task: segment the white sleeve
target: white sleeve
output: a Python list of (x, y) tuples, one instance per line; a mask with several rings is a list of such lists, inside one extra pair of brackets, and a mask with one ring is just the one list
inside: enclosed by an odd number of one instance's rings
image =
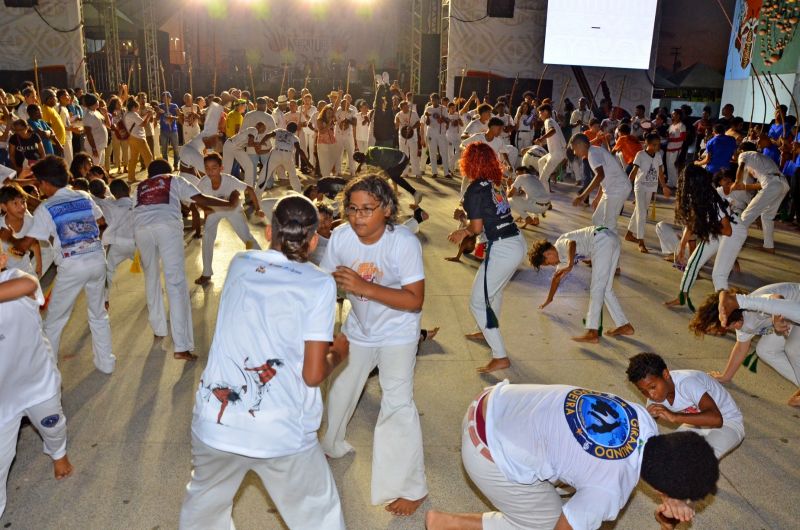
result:
[(103, 212), (94, 199), (90, 197), (90, 201), (92, 209), (93, 216), (96, 220), (99, 219), (104, 216)]
[(336, 297), (336, 284), (332, 277), (327, 277), (325, 282), (320, 292), (314, 293), (314, 300), (316, 303), (310, 308), (306, 315), (303, 336), (303, 341), (316, 341), (329, 342), (333, 340), (333, 333), (335, 321)]
[(324, 256), (320, 263), (320, 268), (324, 271), (331, 273), (335, 270), (338, 264), (336, 259), (335, 250), (339, 239), (340, 239), (335, 231), (331, 236), (326, 247)]
[[(399, 234), (400, 238), (395, 248), (395, 259), (398, 264), (398, 273), (401, 285), (405, 286), (425, 279), (421, 245), (417, 238), (410, 231)], [(408, 230), (397, 226), (393, 230)]]
[(698, 408), (701, 400), (704, 394), (709, 393), (704, 381), (698, 375), (692, 375), (688, 377), (684, 377), (681, 382), (680, 392), (691, 400)]
[(590, 148), (587, 158), (589, 164), (593, 172), (597, 173), (596, 172), (598, 168), (603, 166), (603, 153), (596, 150)]
[[(636, 154), (633, 163), (633, 165), (641, 168), (644, 163), (643, 161), (643, 157), (648, 155), (643, 155), (644, 151), (640, 151), (640, 152)], [(658, 155), (656, 158), (660, 158)]]
[(248, 185), (244, 182), (234, 177), (229, 177), (231, 178), (226, 178), (231, 189), (241, 192), (243, 192), (247, 189)]
[(197, 186), (193, 185), (184, 178), (180, 176), (173, 176), (171, 186), (174, 186), (174, 189), (181, 202), (190, 200), (192, 197), (201, 193)]
[(596, 530), (602, 525), (603, 521), (615, 519), (621, 508), (627, 500), (629, 494), (625, 496), (624, 501), (620, 500), (621, 492), (613, 492), (597, 487), (585, 487), (579, 489), (561, 509), (573, 530)]
[(33, 217), (33, 222), (27, 233), (27, 236), (39, 240), (45, 241), (55, 234), (55, 225), (50, 214), (44, 203), (38, 206), (34, 212)]

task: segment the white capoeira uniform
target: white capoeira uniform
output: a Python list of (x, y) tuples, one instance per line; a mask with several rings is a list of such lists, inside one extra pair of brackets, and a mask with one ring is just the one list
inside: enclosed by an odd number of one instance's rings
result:
[[(448, 149), (446, 133), (447, 127), (447, 109), (440, 105), (436, 107), (429, 105), (425, 107), (423, 118), (430, 119), (430, 123), (426, 123), (426, 141), (429, 153), (431, 171), (433, 176), (438, 176), (438, 170), (437, 157), (441, 155), (443, 170), (445, 175), (451, 173), (450, 161), (448, 155)], [(437, 120), (443, 120), (442, 124)]]
[(93, 111), (86, 109), (83, 119), (83, 126), (90, 128), (97, 152), (97, 156), (93, 155), (91, 144), (89, 144), (87, 136), (83, 138), (83, 150), (92, 157), (93, 164), (102, 166), (104, 163), (106, 150), (109, 144), (109, 132), (105, 125), (105, 121), (101, 113), (97, 110)]
[(549, 180), (554, 171), (559, 167), (566, 158), (566, 142), (560, 127), (554, 118), (548, 118), (544, 124), (545, 134), (554, 129), (555, 133), (546, 139), (548, 150), (548, 154), (539, 159), (538, 164), (539, 177), (541, 181), (549, 186)]
[(526, 122), (530, 115), (521, 115), (521, 107), (517, 112), (515, 119), (515, 122), (517, 130), (516, 137), (516, 148), (521, 151), (526, 148), (532, 146), (533, 134), (530, 121)]
[(135, 253), (135, 244), (133, 224), (133, 200), (129, 197), (123, 197), (117, 200), (108, 201), (105, 216), (107, 227), (102, 236), (103, 244), (108, 247), (106, 258), (107, 263), (106, 272), (106, 301), (108, 301), (108, 292), (113, 284), (113, 280), (117, 267), (126, 260), (133, 260)]
[(64, 155), (64, 159), (68, 166), (70, 165), (73, 159), (73, 145), (72, 147), (73, 134), (70, 129), (72, 125), (68, 108), (60, 104), (56, 108), (56, 109), (60, 116), (65, 127), (66, 131), (65, 141), (63, 145)]
[(618, 235), (605, 227), (597, 226), (591, 226), (563, 234), (554, 244), (559, 256), (560, 262), (556, 270), (560, 270), (569, 266), (569, 241), (575, 241), (576, 245), (575, 262), (581, 261), (589, 258), (592, 262), (589, 308), (585, 320), (585, 329), (596, 330), (600, 329), (603, 304), (607, 308), (616, 326), (619, 327), (629, 323), (613, 290), (613, 284), (620, 253), (620, 243)]
[(283, 173), (287, 173), (292, 189), (297, 192), (301, 191), (301, 185), (297, 173), (294, 159), (295, 149), (299, 144), (299, 140), (297, 136), (284, 129), (275, 129), (274, 145), (269, 157), (268, 164), (262, 170), (261, 174), (258, 179), (260, 185), (264, 185), (268, 188), (272, 187), (275, 179), (279, 180)]
[[(778, 283), (764, 286), (754, 291), (749, 295), (736, 295), (737, 301), (743, 312), (743, 323), (741, 329), (736, 331), (736, 340), (740, 343), (750, 342), (756, 336), (760, 336), (756, 349), (756, 355), (782, 376), (794, 384), (800, 387), (800, 310), (800, 283)], [(786, 337), (774, 332), (772, 315), (779, 315), (794, 323)], [(774, 294), (781, 295), (784, 299), (772, 299), (768, 297)]]
[(353, 127), (349, 122), (343, 130), (340, 125), (342, 122), (356, 119), (359, 113), (352, 105), (346, 110), (339, 107), (335, 110), (336, 124), (336, 139), (338, 156), (336, 160), (336, 173), (342, 174), (341, 165), (342, 154), (345, 154), (347, 158), (348, 171), (351, 177), (355, 175), (355, 169), (357, 165), (354, 161), (353, 156), (355, 149), (355, 140)]
[(588, 161), (592, 171), (596, 173), (599, 167), (603, 167), (604, 178), (601, 182), (603, 193), (598, 205), (592, 216), (592, 221), (595, 226), (603, 226), (616, 233), (618, 220), (625, 202), (630, 194), (631, 190), (631, 183), (618, 158), (605, 149), (592, 145), (589, 149)]
[(524, 218), (530, 216), (533, 218), (537, 218), (539, 214), (543, 214), (547, 211), (550, 204), (550, 193), (542, 182), (535, 176), (528, 174), (523, 174), (517, 176), (512, 186), (513, 190), (520, 190), (524, 191), (525, 197), (516, 195), (509, 198), (509, 204), (515, 216)]
[[(35, 266), (30, 255), (30, 251), (26, 251), (22, 256), (17, 255), (13, 250), (13, 245), (0, 239), (0, 254), (5, 254), (7, 257), (6, 269), (18, 269), (35, 276)], [(14, 232), (16, 238), (22, 238), (26, 236), (33, 225), (33, 215), (26, 210), (23, 215), (23, 223), (21, 229), (17, 232), (7, 225), (5, 216), (0, 216), (0, 229), (8, 229)], [(43, 259), (43, 264), (42, 273), (46, 272)]]
[(300, 139), (301, 148), (307, 156), (309, 160), (313, 161), (313, 148), (315, 136), (314, 126), (316, 122), (317, 109), (313, 105), (307, 109), (302, 105), (299, 110), (300, 114), (300, 123), (306, 123), (306, 125), (301, 127), (298, 131), (298, 135)]
[(134, 235), (144, 273), (149, 320), (154, 334), (159, 337), (167, 336), (167, 318), (165, 313), (161, 283), (161, 264), (163, 269), (166, 290), (169, 303), (169, 321), (172, 338), (176, 352), (192, 351), (194, 347), (191, 306), (185, 272), (185, 263), (181, 201), (189, 201), (201, 191), (182, 177), (170, 175), (159, 175), (147, 179), (138, 185), (134, 213)]
[(588, 109), (582, 111), (578, 108), (573, 111), (569, 120), (571, 129), (570, 132), (570, 136), (573, 136), (578, 133), (582, 132), (580, 123), (583, 127), (588, 127), (589, 122), (593, 116), (592, 110)]
[(740, 153), (738, 161), (739, 165), (744, 167), (745, 172), (751, 176), (760, 184), (761, 188), (750, 202), (741, 215), (742, 223), (748, 227), (759, 217), (761, 217), (763, 233), (763, 247), (767, 249), (774, 249), (774, 218), (783, 199), (788, 192), (790, 187), (786, 179), (781, 173), (777, 165), (767, 156), (753, 151)]
[[(62, 459), (66, 454), (67, 437), (66, 420), (61, 405), (61, 376), (57, 368), (49, 342), (43, 332), (39, 308), (44, 302), (42, 291), (38, 286), (34, 297), (27, 296), (0, 303), (0, 327), (2, 334), (3, 355), (0, 355), (0, 517), (2, 517), (6, 504), (6, 488), (9, 471), (15, 456), (21, 419), (26, 416), (42, 438), (44, 452), (54, 460)], [(35, 278), (18, 269), (8, 269), (0, 272), (0, 283), (26, 277), (38, 283)]]
[[(394, 123), (398, 124), (398, 133), (399, 149), (411, 160), (406, 168), (402, 176), (406, 177), (409, 173), (415, 176), (420, 176), (420, 157), (418, 154), (418, 129), (417, 124), (419, 124), (420, 120), (416, 112), (412, 111), (405, 113), (401, 111), (396, 114)], [(414, 133), (412, 137), (408, 139), (404, 138), (400, 132), (404, 126), (414, 127)]]
[(686, 126), (682, 123), (669, 125), (668, 134), (668, 140), (665, 157), (665, 161), (667, 180), (668, 185), (673, 188), (677, 186), (678, 180), (678, 170), (676, 164), (679, 156), (682, 150), (683, 143), (687, 135)]
[(82, 290), (86, 293), (89, 326), (92, 336), (94, 363), (98, 370), (108, 374), (113, 372), (116, 359), (112, 352), (112, 339), (108, 316), (105, 306), (106, 262), (97, 222), (102, 216), (102, 212), (87, 193), (66, 188), (61, 188), (34, 211), (34, 222), (26, 236), (47, 242), (52, 236), (55, 259), (58, 270), (44, 322), (44, 329), (57, 361), (61, 335), (69, 319), (77, 298)]
[(344, 530), (345, 525), (338, 493), (331, 471), (317, 438), (323, 407), (320, 389), (306, 385), (303, 375), (306, 341), (329, 342), (333, 340), (336, 300), (336, 287), (332, 277), (311, 264), (291, 261), (278, 251), (238, 253), (232, 260), (222, 294), (214, 338), (196, 395), (192, 425), (192, 473), (181, 511), (179, 529), (233, 529), (232, 512), (234, 498), (247, 472), (251, 470), (258, 474), (287, 526), (293, 529), (312, 530)]
[(680, 238), (674, 227), (666, 221), (661, 221), (656, 224), (655, 230), (660, 244), (662, 254), (674, 254), (677, 252), (680, 242)]
[(256, 169), (252, 160), (247, 152), (248, 143), (251, 137), (255, 140), (259, 135), (258, 130), (254, 127), (244, 129), (240, 129), (239, 133), (227, 139), (223, 147), (223, 173), (230, 174), (234, 165), (234, 161), (238, 162), (244, 173), (244, 182), (255, 188), (256, 180)]
[(371, 144), (371, 130), (372, 122), (370, 114), (364, 114), (358, 113), (356, 117), (356, 144), (360, 153), (365, 153)]
[(181, 107), (181, 111), (184, 116), (184, 122), (182, 126), (183, 130), (183, 136), (184, 144), (189, 142), (196, 136), (200, 134), (200, 125), (197, 119), (190, 116), (193, 113), (199, 115), (199, 107), (195, 104), (190, 105), (184, 105)]
[[(328, 456), (338, 459), (354, 449), (345, 439), (346, 430), (370, 372), (377, 366), (382, 390), (381, 410), (375, 427), (372, 460), (371, 500), (375, 506), (402, 498), (409, 500), (423, 499), (428, 493), (425, 475), (420, 420), (413, 397), (413, 379), (420, 328), (421, 313), (398, 310), (347, 292), (352, 308), (341, 330), (351, 342), (348, 363), (332, 382), (328, 396), (327, 431), (322, 439), (322, 448)], [(395, 289), (425, 280), (420, 241), (404, 226), (395, 226), (393, 230), (387, 228), (379, 241), (371, 245), (362, 244), (348, 223), (337, 228), (332, 233), (321, 268), (331, 273), (338, 266), (348, 266), (367, 281)]]
[(196, 136), (189, 142), (180, 147), (179, 154), (180, 163), (185, 166), (193, 168), (200, 172), (204, 172), (204, 168), (203, 153), (205, 149), (204, 138), (202, 134)]
[[(658, 434), (658, 426), (644, 407), (613, 395), (565, 385), (515, 385), (505, 381), (483, 391), (470, 405), (463, 421), (461, 454), (464, 467), (471, 480), (498, 511), (482, 514), (483, 530), (552, 529), (563, 514), (573, 529), (599, 529), (604, 520), (614, 520), (638, 484), (643, 452), (636, 449)], [(574, 486), (578, 491), (564, 503), (554, 485), (558, 481)], [(597, 405), (628, 421), (607, 422), (592, 409)], [(479, 413), (481, 404), (488, 398), (486, 417)]]
[(462, 123), (462, 117), (458, 112), (450, 114), (447, 114), (448, 124), (447, 129), (445, 134), (448, 148), (448, 159), (454, 172), (457, 168), (460, 157), (461, 132), (463, 128), (460, 124)]
[(730, 394), (718, 381), (704, 372), (696, 370), (670, 370), (670, 375), (675, 387), (675, 392), (673, 401), (656, 402), (648, 399), (646, 405), (656, 404), (661, 405), (672, 412), (690, 414), (698, 413), (701, 409), (700, 402), (706, 393), (713, 399), (723, 419), (723, 425), (717, 428), (699, 427), (685, 424), (678, 427), (679, 431), (690, 430), (704, 437), (714, 451), (717, 458), (720, 459), (742, 443), (745, 433), (742, 413)]
[(658, 187), (658, 178), (663, 166), (661, 153), (657, 152), (653, 157), (645, 150), (641, 150), (635, 157), (633, 165), (638, 168), (637, 174), (633, 185), (635, 201), (635, 207), (627, 228), (638, 240), (643, 240), (645, 236), (645, 230), (647, 219), (647, 210)]
[(256, 144), (260, 144), (260, 149), (268, 151), (260, 154), (257, 153), (255, 147), (248, 146), (245, 150), (256, 172), (259, 172), (259, 162), (262, 168), (267, 165), (269, 154), (268, 150), (271, 149), (271, 142), (260, 143), (264, 136), (274, 131), (276, 127), (273, 117), (264, 111), (253, 110), (245, 114), (240, 130), (245, 130), (251, 127), (256, 128), (258, 123), (263, 123), (265, 127), (265, 132), (257, 134), (254, 138)]

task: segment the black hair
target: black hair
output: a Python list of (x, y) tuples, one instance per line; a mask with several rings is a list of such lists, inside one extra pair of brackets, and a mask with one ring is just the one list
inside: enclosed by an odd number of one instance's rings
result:
[(639, 104), (634, 108), (644, 110), (647, 108), (644, 105), (640, 104)]
[(488, 121), (487, 126), (490, 128), (494, 126), (504, 126), (504, 122), (499, 118), (497, 117), (493, 117)]
[(89, 182), (89, 192), (94, 196), (98, 198), (105, 198), (106, 194), (107, 187), (104, 181), (100, 179), (94, 179)]
[(757, 145), (753, 142), (749, 141), (745, 141), (740, 144), (739, 149), (740, 152), (748, 152), (757, 151)]
[(738, 117), (733, 117), (731, 121), (731, 126), (733, 127), (744, 124), (744, 119), (741, 117), (736, 116)]
[(3, 185), (5, 186), (0, 187), (0, 204), (4, 204), (16, 199), (25, 199), (25, 194), (19, 186), (15, 184)]
[(21, 94), (23, 97), (27, 97), (35, 93), (34, 87), (30, 86), (25, 87), (27, 88), (22, 89)]
[(658, 491), (674, 499), (700, 500), (716, 490), (716, 484), (719, 478), (719, 464), (712, 448), (704, 438), (695, 432), (681, 431), (652, 437), (645, 443), (640, 474), (642, 479)]
[(98, 165), (92, 165), (87, 173), (93, 175), (98, 175), (104, 181), (108, 181), (109, 178), (107, 173), (103, 167)]
[(317, 204), (317, 210), (319, 215), (326, 215), (332, 218), (334, 217), (334, 213), (332, 209), (328, 206), (324, 204), (320, 203), (321, 204)]
[(138, 102), (133, 96), (129, 97), (126, 103), (126, 109), (131, 112), (134, 108), (139, 107), (139, 103)]
[(583, 144), (587, 147), (591, 145), (589, 138), (585, 134), (581, 133), (575, 133), (570, 140), (569, 145), (573, 145), (577, 143)]
[(287, 124), (286, 129), (289, 132), (293, 134), (297, 131), (297, 123), (295, 122), (291, 122)]
[(545, 251), (555, 248), (553, 244), (546, 240), (537, 240), (531, 245), (528, 255), (529, 262), (538, 272), (544, 264), (544, 255)]
[(722, 222), (718, 212), (728, 212), (728, 203), (716, 191), (712, 183), (712, 178), (708, 171), (702, 167), (691, 164), (686, 166), (680, 175), (676, 197), (676, 219), (684, 224), (696, 236), (699, 241), (708, 242), (712, 237), (719, 236), (722, 230)]
[(88, 179), (84, 178), (75, 178), (72, 183), (72, 188), (76, 190), (88, 192), (90, 191), (90, 183)]
[(306, 197), (310, 198), (310, 195), (314, 192), (319, 193), (319, 190), (316, 184), (309, 184), (302, 190), (302, 194)]
[(541, 112), (551, 112), (552, 114), (552, 106), (548, 104), (543, 104), (538, 107), (538, 111)]
[(343, 218), (347, 218), (347, 209), (350, 205), (352, 193), (359, 191), (366, 192), (374, 197), (379, 203), (381, 207), (389, 209), (389, 214), (386, 220), (386, 224), (389, 230), (392, 230), (395, 224), (397, 224), (398, 202), (396, 195), (392, 187), (384, 177), (376, 174), (365, 175), (349, 181), (343, 191), (343, 197), (341, 209), (341, 214)]
[(660, 143), (661, 138), (660, 137), (657, 133), (651, 132), (652, 133), (648, 133), (645, 137), (645, 142), (649, 143), (653, 141), (657, 141)]
[(34, 104), (29, 104), (26, 109), (29, 115), (34, 111), (38, 111), (41, 112), (41, 108), (38, 104), (32, 103)]
[(356, 152), (352, 155), (354, 161), (360, 164), (364, 163), (366, 159), (366, 154), (360, 151)]
[(148, 178), (150, 178), (161, 175), (170, 174), (172, 171), (172, 167), (169, 162), (163, 159), (156, 159), (151, 162), (148, 166)]
[(72, 178), (78, 178), (82, 176), (80, 173), (79, 168), (87, 162), (92, 162), (92, 158), (88, 153), (82, 152), (77, 152), (74, 156), (72, 161), (70, 165), (69, 171)]
[(95, 95), (90, 93), (87, 93), (82, 96), (82, 101), (84, 106), (88, 108), (98, 103), (98, 99)]
[(116, 178), (110, 182), (108, 187), (113, 196), (118, 199), (122, 197), (126, 197), (130, 195), (130, 186), (124, 179), (120, 178)]
[(485, 103), (481, 103), (476, 109), (478, 115), (482, 114), (486, 112), (492, 112), (493, 109), (491, 105)]
[(713, 182), (715, 186), (719, 186), (723, 178), (730, 179), (732, 181), (736, 181), (736, 176), (737, 170), (734, 168), (724, 168), (726, 169), (721, 169), (716, 172), (713, 177)]
[(682, 108), (676, 108), (671, 112), (677, 114), (680, 120), (682, 121), (684, 116), (684, 112), (683, 112)]
[(720, 135), (724, 135), (726, 130), (725, 124), (721, 123), (716, 123), (713, 127), (714, 134), (715, 133)]
[(272, 248), (281, 252), (292, 261), (307, 262), (310, 252), (309, 245), (319, 225), (319, 219), (317, 209), (308, 198), (297, 195), (292, 195), (279, 199), (272, 212), (272, 233), (271, 244)]
[(668, 367), (662, 357), (654, 353), (643, 352), (635, 355), (629, 358), (629, 364), (626, 370), (626, 373), (629, 381), (635, 384), (649, 376), (661, 377), (663, 373)]
[[(689, 330), (693, 332), (696, 337), (702, 337), (712, 329), (715, 328), (722, 329), (722, 325), (719, 317), (719, 291), (708, 295), (704, 301), (698, 306), (688, 326)], [(743, 310), (737, 308), (728, 315), (728, 325), (743, 320)], [(736, 288), (730, 288), (725, 291), (732, 294), (746, 294), (746, 291)]]
[(64, 159), (54, 155), (47, 155), (32, 167), (33, 174), (37, 181), (48, 183), (57, 188), (64, 188), (69, 183), (69, 173)]
[(628, 135), (631, 133), (631, 127), (629, 123), (622, 123), (619, 127), (619, 132), (623, 134)]
[(213, 151), (206, 154), (203, 158), (203, 160), (204, 164), (208, 162), (213, 161), (217, 163), (217, 164), (221, 166), (223, 162), (222, 158), (219, 153)]

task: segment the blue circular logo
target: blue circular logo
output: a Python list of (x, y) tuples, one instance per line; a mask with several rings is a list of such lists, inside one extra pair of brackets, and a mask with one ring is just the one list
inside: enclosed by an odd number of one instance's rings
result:
[(639, 445), (639, 425), (637, 413), (632, 406), (617, 396), (583, 389), (574, 389), (567, 395), (564, 405), (565, 418), (575, 438), (585, 451), (595, 457), (608, 460), (624, 459), (635, 452)]
[(60, 416), (59, 414), (55, 414), (46, 417), (41, 420), (41, 425), (46, 428), (51, 428), (55, 426), (59, 422)]

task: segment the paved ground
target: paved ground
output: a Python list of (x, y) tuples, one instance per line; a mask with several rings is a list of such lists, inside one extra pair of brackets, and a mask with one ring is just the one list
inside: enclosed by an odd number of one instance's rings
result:
[[(629, 355), (648, 349), (665, 356), (671, 368), (723, 369), (733, 338), (696, 339), (687, 331), (688, 311), (663, 309), (660, 302), (676, 294), (679, 274), (655, 254), (641, 255), (631, 243), (623, 243), (622, 274), (614, 287), (637, 332), (635, 336), (590, 347), (568, 341), (579, 332), (588, 300), (589, 269), (580, 265), (563, 285), (555, 302), (543, 313), (535, 308), (544, 300), (551, 273), (522, 268), (507, 289), (501, 322), (514, 366), (496, 377), (479, 377), (474, 370), (489, 359), (488, 348), (462, 339), (474, 326), (466, 304), (476, 266), (472, 261), (454, 265), (441, 259), (454, 251), (444, 237), (454, 226), (451, 216), (456, 197), (456, 183), (425, 177), (418, 185), (426, 195), (423, 204), (432, 215), (421, 231), (428, 285), (422, 325), (443, 327), (435, 343), (424, 344), (417, 364), (415, 392), (422, 423), (430, 497), (416, 517), (398, 520), (368, 503), (372, 429), (378, 413), (380, 393), (376, 378), (371, 379), (349, 428), (349, 439), (358, 452), (332, 463), (349, 529), (423, 529), (424, 511), (433, 508), (455, 511), (484, 511), (488, 507), (466, 478), (460, 463), (460, 422), (469, 400), (484, 386), (505, 377), (516, 383), (569, 383), (612, 392), (637, 401), (642, 397), (626, 382), (624, 371)], [(155, 345), (147, 321), (142, 276), (129, 273), (123, 264), (111, 295), (111, 319), (118, 370), (110, 377), (94, 370), (84, 302), (80, 300), (62, 340), (63, 404), (69, 420), (69, 455), (77, 471), (67, 481), (57, 484), (34, 430), (24, 426), (8, 485), (9, 502), (0, 526), (15, 529), (176, 529), (183, 492), (190, 474), (190, 426), (193, 397), (212, 337), (226, 262), (242, 247), (227, 224), (220, 229), (215, 258), (217, 273), (212, 286), (204, 290), (190, 285), (199, 363), (187, 364), (172, 359), (170, 342)], [(742, 446), (723, 460), (718, 494), (699, 511), (694, 529), (797, 529), (800, 503), (788, 501), (800, 485), (799, 411), (784, 405), (794, 387), (761, 362), (757, 375), (742, 369), (730, 389), (745, 415), (747, 436)], [(750, 288), (774, 281), (798, 281), (798, 232), (780, 231), (777, 235), (778, 254), (773, 257), (757, 252), (761, 234), (755, 228), (741, 258), (743, 273), (733, 275), (733, 283)], [(285, 528), (257, 477), (248, 475), (236, 498), (233, 517), (239, 530)], [(554, 208), (539, 230), (527, 232), (526, 238), (549, 237), (589, 224), (589, 211), (569, 205), (574, 186), (559, 183)], [(603, 528), (633, 529), (654, 528), (652, 490), (640, 486), (618, 521)], [(192, 281), (200, 272), (200, 242), (186, 239), (187, 276)], [(713, 289), (706, 273), (693, 290), (695, 301)], [(672, 217), (669, 203), (659, 204), (658, 219)], [(646, 231), (651, 248), (658, 247), (652, 222)]]

